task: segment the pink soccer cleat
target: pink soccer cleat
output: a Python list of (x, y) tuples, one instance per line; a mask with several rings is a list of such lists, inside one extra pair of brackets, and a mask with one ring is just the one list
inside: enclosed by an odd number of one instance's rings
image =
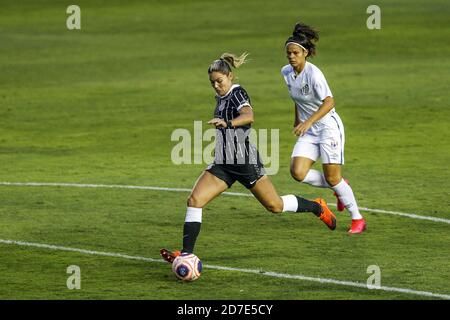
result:
[(364, 219), (353, 219), (352, 222), (350, 229), (348, 231), (349, 234), (357, 234), (361, 233), (366, 230), (366, 223)]

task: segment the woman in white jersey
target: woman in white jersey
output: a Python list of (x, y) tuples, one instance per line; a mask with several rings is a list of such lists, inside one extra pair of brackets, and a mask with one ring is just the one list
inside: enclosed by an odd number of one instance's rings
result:
[(182, 240), (183, 246), (182, 250), (170, 251), (166, 249), (160, 249), (161, 257), (171, 264), (175, 257), (183, 253), (193, 253), (195, 243), (200, 231), (202, 220), (202, 209), (211, 201), (229, 188), (237, 181), (246, 187), (265, 208), (273, 213), (290, 212), (312, 212), (332, 230), (336, 227), (336, 219), (324, 200), (319, 198), (312, 201), (293, 195), (279, 196), (268, 176), (265, 175), (263, 165), (259, 159), (259, 154), (255, 147), (250, 144), (248, 135), (254, 119), (250, 98), (245, 89), (238, 84), (233, 83), (234, 75), (232, 71), (232, 67), (236, 68), (245, 62), (246, 53), (239, 57), (225, 52), (221, 57), (213, 62), (208, 69), (209, 80), (216, 93), (216, 102), (212, 118), (208, 123), (216, 127), (216, 138), (215, 161), (205, 169), (197, 180), (187, 202), (187, 207)]
[[(352, 218), (352, 223), (348, 231), (350, 233), (362, 233), (366, 228), (366, 223), (359, 211), (352, 189), (346, 180), (342, 178), (341, 167), (344, 163), (344, 149), (345, 139), (343, 123), (334, 108), (335, 104), (332, 93), (322, 72), (314, 65), (306, 60), (307, 58), (316, 54), (315, 43), (319, 39), (318, 32), (305, 24), (297, 23), (292, 34), (285, 43), (286, 52), (289, 64), (282, 68), (281, 73), (287, 85), (289, 93), (294, 102), (294, 126), (293, 133), (299, 137), (293, 149), (291, 160), (291, 175), (296, 180), (316, 187), (329, 188), (333, 189), (337, 200), (338, 211), (343, 211), (346, 207)], [(323, 173), (310, 168), (319, 157), (322, 163)]]

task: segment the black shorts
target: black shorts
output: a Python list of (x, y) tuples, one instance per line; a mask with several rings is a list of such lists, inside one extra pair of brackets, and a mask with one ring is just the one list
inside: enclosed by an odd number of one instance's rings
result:
[(264, 165), (258, 160), (258, 164), (216, 164), (214, 163), (208, 166), (209, 167), (205, 170), (227, 183), (229, 189), (236, 180), (246, 187), (248, 189), (252, 188), (261, 177), (265, 175)]

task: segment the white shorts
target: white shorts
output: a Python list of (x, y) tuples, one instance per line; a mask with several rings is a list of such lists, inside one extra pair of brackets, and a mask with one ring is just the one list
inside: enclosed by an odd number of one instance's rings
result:
[(337, 164), (344, 165), (344, 150), (345, 138), (344, 127), (340, 118), (337, 113), (333, 112), (323, 123), (317, 125), (314, 129), (315, 134), (311, 134), (310, 130), (304, 135), (299, 137), (294, 147), (291, 157), (305, 157), (315, 161), (320, 157), (322, 164)]

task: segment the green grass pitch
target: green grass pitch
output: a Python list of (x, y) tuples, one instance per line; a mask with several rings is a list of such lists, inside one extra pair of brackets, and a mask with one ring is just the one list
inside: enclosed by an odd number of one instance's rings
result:
[[(255, 114), (255, 129), (278, 129), (280, 138), (279, 174), (270, 177), (280, 194), (294, 193), (308, 198), (323, 197), (334, 204), (333, 192), (296, 183), (289, 175), (290, 154), (296, 137), (292, 137), (293, 108), (279, 69), (287, 63), (282, 45), (299, 19), (320, 29), (318, 56), (311, 60), (324, 72), (336, 100), (336, 107), (346, 128), (346, 164), (343, 171), (353, 188), (360, 206), (450, 220), (449, 202), (450, 118), (450, 50), (448, 20), (450, 5), (447, 0), (377, 1), (381, 9), (381, 30), (368, 30), (366, 8), (373, 3), (367, 0), (329, 1), (137, 1), (76, 1), (81, 10), (81, 30), (66, 29), (68, 1), (2, 1), (0, 15), (0, 182), (34, 182), (149, 186), (190, 189), (206, 164), (176, 165), (171, 162), (171, 133), (179, 127), (193, 132), (194, 121), (209, 121), (214, 109), (214, 96), (206, 72), (209, 63), (225, 52), (249, 52), (251, 61), (236, 72), (240, 83), (250, 94)], [(12, 240), (159, 259), (159, 247), (180, 248), (187, 193), (157, 190), (0, 185), (0, 299), (428, 299), (432, 296), (378, 290), (206, 268), (200, 280), (187, 284), (176, 280), (168, 264), (5, 243)], [(447, 222), (423, 220), (374, 212), (362, 212), (368, 221), (368, 232), (352, 237), (345, 233), (351, 220), (347, 212), (338, 214), (338, 227), (333, 233), (310, 214), (285, 214), (277, 216), (267, 212), (254, 198), (223, 195), (204, 208), (202, 229), (195, 249), (204, 264), (362, 283), (368, 280), (367, 266), (380, 266), (382, 286), (450, 295), (450, 226)], [(81, 272), (81, 290), (69, 290), (66, 285), (69, 265), (79, 265)], [(235, 183), (230, 192), (248, 192)]]

